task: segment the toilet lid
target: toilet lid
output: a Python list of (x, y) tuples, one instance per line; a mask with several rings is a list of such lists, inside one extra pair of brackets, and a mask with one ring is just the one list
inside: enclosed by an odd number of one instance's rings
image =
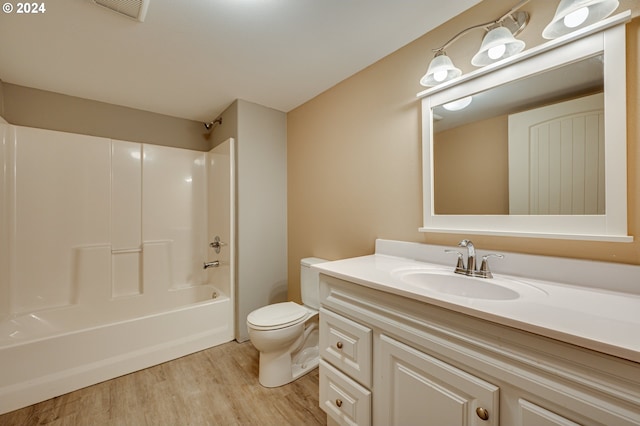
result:
[(248, 315), (247, 320), (250, 324), (260, 327), (266, 327), (287, 326), (299, 322), (307, 316), (308, 312), (304, 307), (294, 302), (284, 302), (265, 306), (252, 312)]

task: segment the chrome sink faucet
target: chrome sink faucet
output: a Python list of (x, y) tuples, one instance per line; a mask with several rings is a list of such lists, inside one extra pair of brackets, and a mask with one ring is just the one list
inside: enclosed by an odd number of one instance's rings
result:
[(472, 242), (468, 239), (464, 239), (458, 243), (459, 247), (467, 248), (468, 253), (467, 256), (467, 261), (466, 265), (467, 275), (473, 275), (476, 271), (476, 265), (475, 258), (476, 260), (475, 248)]
[(474, 244), (469, 240), (464, 238), (457, 246), (467, 248), (467, 260), (465, 265), (463, 253), (455, 250), (445, 250), (445, 252), (457, 254), (458, 258), (454, 273), (483, 278), (492, 278), (493, 276), (489, 269), (488, 258), (491, 257), (504, 258), (503, 254), (496, 254), (494, 253), (488, 254), (482, 257), (482, 261), (480, 269), (478, 271), (476, 264), (476, 254)]

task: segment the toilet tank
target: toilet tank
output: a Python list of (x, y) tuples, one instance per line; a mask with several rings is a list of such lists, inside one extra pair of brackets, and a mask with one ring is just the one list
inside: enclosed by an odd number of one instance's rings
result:
[(311, 269), (309, 266), (320, 263), (327, 262), (327, 260), (311, 257), (313, 258), (305, 258), (301, 260), (301, 296), (303, 304), (308, 307), (319, 311), (319, 272)]

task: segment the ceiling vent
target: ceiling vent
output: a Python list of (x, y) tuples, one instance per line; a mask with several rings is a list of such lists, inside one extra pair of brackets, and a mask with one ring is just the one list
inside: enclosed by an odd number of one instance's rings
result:
[(91, 0), (96, 4), (104, 7), (118, 13), (134, 19), (140, 22), (144, 22), (150, 0)]

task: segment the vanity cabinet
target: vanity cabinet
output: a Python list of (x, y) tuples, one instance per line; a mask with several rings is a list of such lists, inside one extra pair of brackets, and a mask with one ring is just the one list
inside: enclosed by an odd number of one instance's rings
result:
[(640, 365), (634, 362), (596, 352), (398, 295), (388, 293), (321, 273), (320, 350), (320, 405), (328, 416), (328, 425), (473, 425), (477, 426), (640, 425)]
[(468, 426), (478, 424), (479, 417), (485, 420), (482, 424), (498, 426), (499, 388), (454, 366), (385, 335), (381, 334), (379, 338), (379, 368), (377, 376), (383, 385), (377, 393), (376, 404), (380, 404), (380, 409), (377, 415), (378, 423), (390, 425), (416, 425), (423, 424)]

